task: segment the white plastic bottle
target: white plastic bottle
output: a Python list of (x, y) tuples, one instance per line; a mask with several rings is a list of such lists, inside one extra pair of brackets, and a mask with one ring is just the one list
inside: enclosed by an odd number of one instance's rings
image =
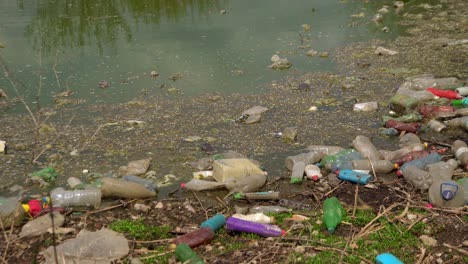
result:
[(101, 203), (101, 199), (102, 195), (101, 190), (97, 188), (91, 188), (83, 190), (78, 190), (68, 191), (60, 187), (53, 190), (50, 194), (52, 206), (56, 207), (63, 206), (63, 207), (76, 206), (99, 207)]
[(248, 221), (250, 221), (265, 224), (271, 224), (275, 223), (275, 221), (274, 217), (271, 217), (266, 215), (262, 213), (256, 213), (254, 214), (250, 214), (246, 215), (242, 214), (236, 214), (232, 215), (232, 217)]
[(307, 165), (305, 168), (305, 172), (306, 176), (308, 179), (312, 179), (313, 181), (317, 181), (323, 177), (321, 173), (321, 171), (319, 167), (315, 165)]

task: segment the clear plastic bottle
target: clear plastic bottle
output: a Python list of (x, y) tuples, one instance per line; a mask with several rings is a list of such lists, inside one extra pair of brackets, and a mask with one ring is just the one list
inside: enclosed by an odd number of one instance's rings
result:
[(216, 189), (224, 188), (226, 187), (224, 183), (217, 182), (213, 181), (209, 181), (196, 179), (191, 179), (189, 182), (185, 183), (181, 183), (180, 186), (183, 190), (184, 189), (195, 191), (213, 190)]
[(205, 264), (205, 263), (201, 257), (197, 255), (197, 253), (190, 248), (190, 246), (184, 243), (181, 243), (176, 246), (175, 251), (175, 255), (178, 260), (182, 263), (191, 264)]
[(440, 180), (435, 180), (429, 189), (429, 201), (434, 205), (438, 207), (445, 208), (462, 207), (465, 203), (464, 192), (463, 188), (454, 181)]
[(365, 159), (367, 160), (353, 160), (352, 163), (352, 169), (355, 170), (367, 170), (372, 171), (372, 167), (374, 169), (375, 173), (388, 173), (394, 170), (394, 166), (392, 162), (387, 160), (375, 160), (371, 162), (372, 161)]
[(378, 160), (381, 158), (377, 149), (369, 139), (368, 137), (362, 135), (358, 135), (352, 142), (352, 144), (353, 148), (359, 152), (363, 157), (364, 158), (374, 160)]
[[(466, 87), (459, 87), (454, 90), (459, 93), (462, 96), (468, 96), (468, 90), (468, 86), (464, 86)], [(464, 98), (466, 102), (466, 106), (468, 106), (468, 99), (467, 99), (468, 97), (466, 98)]]
[(408, 162), (401, 166), (401, 170), (403, 171), (405, 167), (410, 166), (415, 166), (419, 168), (419, 169), (423, 169), (429, 164), (441, 161), (442, 157), (438, 153), (434, 152), (431, 153), (425, 157), (417, 159), (411, 160), (413, 161)]
[(410, 145), (404, 146), (399, 149), (392, 151), (386, 153), (384, 157), (385, 160), (397, 160), (403, 157), (409, 153), (417, 151), (421, 151), (425, 149), (427, 145), (419, 143), (415, 143)]
[(419, 87), (415, 86), (414, 86), (412, 82), (405, 82), (400, 86), (396, 92), (397, 94), (401, 94), (406, 95), (410, 97), (412, 97), (421, 101), (431, 100), (435, 98), (435, 96), (430, 92), (426, 90), (415, 90)]
[(208, 244), (214, 237), (214, 231), (209, 227), (203, 227), (190, 232), (183, 235), (178, 236), (171, 241), (172, 246), (173, 245), (177, 245), (183, 243), (187, 244), (189, 247), (193, 248), (204, 244)]
[(248, 221), (265, 224), (271, 224), (275, 223), (275, 218), (273, 217), (268, 216), (262, 213), (256, 213), (254, 214), (247, 214), (249, 215), (241, 214), (236, 214), (232, 215), (232, 217)]
[(440, 122), (436, 120), (430, 120), (427, 124), (428, 127), (432, 130), (436, 132), (440, 132), (447, 127), (446, 125), (441, 122)]
[(234, 199), (239, 199), (258, 200), (279, 200), (280, 198), (280, 192), (269, 191), (265, 191), (263, 192), (243, 193), (241, 192), (235, 193), (233, 196)]
[(402, 122), (391, 119), (386, 122), (385, 125), (386, 128), (393, 128), (399, 131), (403, 131), (413, 133), (417, 133), (419, 130), (421, 126), (421, 124), (417, 122), (409, 123)]
[(292, 170), (295, 164), (299, 162), (303, 162), (306, 165), (313, 164), (319, 162), (325, 154), (322, 152), (315, 151), (311, 151), (311, 152), (299, 154), (294, 156), (288, 156), (285, 161), (287, 169)]
[(306, 177), (313, 180), (313, 181), (317, 181), (323, 177), (321, 173), (321, 171), (319, 167), (315, 165), (307, 165), (305, 168)]
[(97, 188), (91, 188), (83, 190), (77, 190), (69, 191), (60, 187), (53, 190), (50, 194), (51, 202), (53, 207), (60, 206), (64, 207), (73, 206), (81, 206), (94, 207), (96, 208), (100, 206), (101, 202), (101, 196), (102, 198), (101, 190)]
[(439, 179), (444, 180), (451, 180), (452, 177), (455, 169), (458, 167), (458, 163), (455, 159), (451, 159), (447, 161), (441, 161), (426, 165), (426, 168), (431, 176), (432, 176), (433, 180)]
[(313, 152), (317, 152), (322, 153), (325, 155), (333, 155), (345, 149), (339, 146), (318, 145), (310, 145), (306, 148), (310, 151)]
[(241, 232), (254, 233), (264, 237), (276, 237), (284, 235), (285, 231), (280, 228), (280, 227), (276, 225), (272, 225), (257, 223), (240, 219), (233, 217), (229, 217), (226, 222), (226, 229), (232, 231), (237, 231)]
[(331, 165), (331, 171), (334, 172), (340, 170), (348, 169), (352, 169), (352, 162), (355, 160), (359, 160), (363, 158), (362, 154), (361, 153), (357, 151), (353, 151), (353, 152), (348, 153), (337, 158)]
[(399, 139), (399, 146), (402, 147), (407, 146), (411, 146), (415, 144), (420, 144), (422, 143), (420, 139), (416, 134), (412, 133), (408, 133), (404, 135)]
[(293, 211), (291, 209), (280, 206), (277, 206), (274, 205), (270, 206), (256, 206), (249, 209), (249, 213), (251, 214), (258, 213), (278, 213), (289, 212)]
[(122, 177), (123, 180), (132, 182), (144, 185), (150, 192), (154, 192), (157, 190), (157, 186), (151, 181), (137, 176), (131, 175), (127, 175)]
[(353, 149), (343, 149), (335, 154), (329, 155), (324, 156), (321, 160), (319, 164), (319, 167), (329, 169), (330, 171), (332, 163), (342, 156), (347, 155), (350, 153), (355, 152), (357, 151)]
[(302, 183), (305, 170), (305, 163), (301, 161), (295, 163), (292, 169), (291, 178), (290, 182), (294, 184), (297, 184)]
[(463, 179), (459, 179), (457, 182), (461, 187), (463, 189), (464, 193), (465, 204), (468, 204), (468, 178), (462, 178)]
[(326, 199), (323, 204), (323, 221), (326, 226), (329, 233), (332, 234), (334, 233), (336, 228), (338, 225), (342, 220), (342, 206), (339, 200), (335, 197), (331, 197)]
[(447, 126), (452, 127), (465, 127), (468, 122), (468, 116), (462, 116), (464, 117), (460, 117), (456, 118), (446, 121)]
[(433, 182), (432, 176), (428, 172), (417, 167), (413, 165), (409, 165), (411, 166), (406, 166), (403, 170), (399, 170), (396, 174), (400, 176), (403, 175), (406, 180), (412, 184), (415, 188), (423, 190), (429, 189), (431, 185)]
[(0, 197), (0, 221), (2, 221), (5, 228), (9, 228), (13, 221), (14, 225), (20, 225), (24, 217), (24, 211), (21, 205), (21, 204), (16, 197), (10, 197), (8, 198), (4, 197)]

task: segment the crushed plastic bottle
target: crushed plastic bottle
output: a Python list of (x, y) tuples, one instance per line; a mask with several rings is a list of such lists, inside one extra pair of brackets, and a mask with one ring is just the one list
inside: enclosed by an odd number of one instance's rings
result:
[(457, 161), (453, 159), (450, 159), (446, 161), (441, 161), (433, 163), (426, 165), (426, 168), (431, 176), (432, 176), (433, 180), (439, 179), (444, 180), (451, 180), (452, 177), (455, 169), (459, 166)]
[(316, 163), (320, 161), (324, 155), (324, 152), (312, 151), (311, 152), (299, 154), (294, 156), (288, 156), (285, 161), (286, 166), (288, 170), (293, 170), (294, 165), (299, 162), (303, 162), (306, 165), (312, 164)]
[(386, 128), (393, 128), (399, 131), (403, 131), (413, 133), (418, 133), (419, 130), (421, 126), (421, 124), (417, 122), (409, 123), (400, 122), (392, 119), (386, 122), (385, 125)]
[(359, 135), (355, 137), (355, 138), (352, 142), (352, 144), (353, 148), (359, 152), (362, 156), (365, 159), (378, 160), (380, 156), (377, 149), (367, 136)]
[(180, 186), (183, 189), (195, 191), (213, 190), (216, 189), (224, 188), (227, 186), (223, 183), (213, 181), (209, 181), (196, 179), (192, 179), (189, 182), (185, 183), (181, 183)]
[(109, 177), (103, 177), (99, 179), (98, 184), (100, 184), (100, 188), (102, 192), (103, 197), (116, 197), (133, 199), (153, 197), (156, 196), (156, 192), (153, 192), (149, 190), (142, 184), (121, 179), (117, 179)]
[(183, 243), (187, 244), (189, 247), (193, 248), (204, 244), (208, 244), (214, 237), (214, 231), (209, 227), (202, 227), (186, 234), (178, 236), (171, 241), (171, 247), (175, 247), (173, 246), (176, 245)]
[(411, 183), (415, 188), (423, 190), (428, 189), (429, 189), (431, 185), (433, 182), (432, 176), (428, 172), (417, 167), (413, 165), (409, 165), (404, 168), (397, 171), (397, 175), (399, 176), (403, 175), (405, 179)]
[(464, 141), (460, 140), (457, 140), (453, 142), (451, 148), (452, 152), (460, 163), (463, 168), (468, 169), (468, 146)]
[(336, 228), (342, 220), (343, 215), (342, 214), (343, 208), (339, 200), (335, 197), (331, 197), (326, 199), (323, 204), (323, 221), (329, 233), (332, 234), (334, 233)]
[(319, 167), (315, 165), (307, 165), (305, 168), (306, 177), (309, 179), (313, 179), (311, 180), (316, 181), (324, 177), (322, 175)]
[(290, 182), (293, 184), (297, 184), (302, 183), (305, 170), (305, 163), (301, 161), (295, 163), (292, 169)]
[(468, 178), (462, 178), (463, 179), (459, 179), (457, 182), (461, 187), (463, 189), (464, 193), (465, 204), (468, 204)]
[(371, 162), (372, 161), (365, 159), (367, 160), (353, 160), (352, 163), (352, 169), (355, 170), (367, 170), (372, 171), (372, 169), (377, 173), (388, 173), (394, 170), (394, 166), (392, 162), (387, 160), (375, 160)]
[(264, 237), (276, 237), (284, 235), (285, 231), (280, 228), (279, 226), (275, 225), (270, 225), (258, 223), (253, 222), (240, 219), (233, 217), (229, 217), (226, 222), (226, 229), (232, 231), (237, 231), (241, 232), (254, 233)]
[(263, 192), (245, 193), (239, 192), (234, 194), (233, 197), (234, 199), (238, 199), (259, 200), (279, 200), (280, 198), (280, 192), (269, 191), (265, 191)]
[(336, 154), (328, 155), (324, 156), (320, 161), (319, 166), (321, 168), (325, 168), (330, 170), (331, 168), (332, 163), (338, 159), (340, 157), (348, 154), (352, 152), (356, 152), (356, 150), (352, 149), (344, 149), (340, 151), (339, 150)]
[(354, 151), (343, 155), (336, 158), (336, 160), (331, 163), (331, 172), (335, 172), (339, 170), (349, 169), (353, 169), (352, 162), (355, 160), (359, 160), (363, 158), (362, 154), (358, 151)]
[(254, 214), (247, 214), (249, 215), (241, 214), (236, 214), (232, 215), (232, 217), (248, 221), (265, 224), (274, 224), (275, 222), (275, 218), (273, 217), (268, 216), (262, 213), (256, 213)]
[(190, 248), (190, 246), (184, 243), (181, 243), (176, 246), (175, 251), (175, 255), (177, 259), (178, 260), (182, 263), (187, 264), (205, 264), (205, 263), (201, 257), (194, 251)]
[(463, 97), (456, 91), (450, 90), (443, 90), (435, 88), (427, 88), (426, 90), (430, 92), (436, 96), (443, 98), (454, 99), (459, 99)]
[(291, 212), (292, 210), (283, 206), (278, 206), (272, 205), (270, 206), (256, 206), (249, 209), (249, 213), (251, 214), (256, 213), (276, 213)]

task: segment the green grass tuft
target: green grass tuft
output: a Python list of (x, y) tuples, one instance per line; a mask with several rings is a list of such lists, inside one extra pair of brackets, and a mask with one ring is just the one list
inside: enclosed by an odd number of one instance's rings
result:
[(125, 220), (119, 220), (110, 224), (110, 229), (120, 233), (124, 233), (132, 238), (139, 240), (164, 239), (169, 237), (169, 232), (171, 229), (171, 227), (166, 225), (160, 226), (151, 226), (144, 224), (141, 220), (137, 221)]

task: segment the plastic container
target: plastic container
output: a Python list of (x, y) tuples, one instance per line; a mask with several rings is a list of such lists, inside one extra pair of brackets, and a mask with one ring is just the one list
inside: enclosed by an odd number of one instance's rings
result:
[(319, 167), (315, 165), (307, 165), (305, 168), (305, 172), (306, 176), (308, 179), (312, 179), (313, 181), (317, 181), (323, 177), (321, 173), (321, 171)]
[(343, 180), (364, 185), (366, 184), (373, 179), (373, 176), (369, 174), (352, 170), (340, 170), (338, 174), (338, 178), (342, 180)]
[(436, 115), (437, 113), (444, 112), (453, 112), (455, 111), (454, 107), (450, 106), (442, 106), (428, 105), (424, 105), (419, 108), (419, 113), (426, 117), (430, 117)]
[(209, 228), (214, 232), (215, 232), (219, 229), (224, 226), (226, 222), (226, 218), (221, 214), (216, 214), (216, 215), (210, 218), (203, 222), (200, 226), (202, 228), (208, 227)]
[(197, 172), (193, 172), (193, 178), (196, 179), (203, 179), (205, 180), (214, 178), (213, 177), (213, 171), (199, 171)]
[(129, 181), (107, 177), (99, 178), (99, 182), (103, 197), (117, 197), (133, 199), (145, 198), (152, 197), (156, 196), (156, 192), (149, 191), (143, 184), (141, 184)]
[(339, 200), (335, 197), (331, 197), (326, 199), (323, 204), (323, 222), (327, 228), (327, 230), (330, 234), (334, 233), (336, 228), (342, 220), (343, 215), (342, 214), (343, 207), (342, 206)]
[(464, 117), (454, 118), (450, 120), (446, 121), (447, 126), (452, 127), (459, 128), (463, 128), (466, 130), (468, 130), (468, 116), (462, 116)]
[(401, 170), (397, 171), (397, 175), (399, 176), (403, 175), (406, 180), (412, 184), (415, 188), (423, 190), (429, 189), (431, 185), (433, 182), (432, 176), (428, 172), (417, 167), (413, 165), (405, 166), (404, 170)]
[(321, 160), (319, 164), (319, 167), (328, 169), (332, 169), (331, 168), (332, 163), (336, 161), (339, 157), (346, 155), (352, 152), (356, 152), (356, 150), (352, 149), (343, 149), (335, 154), (329, 155), (324, 156)]
[(181, 183), (180, 186), (183, 190), (184, 189), (195, 191), (213, 190), (216, 189), (224, 188), (227, 186), (223, 183), (213, 181), (209, 181), (196, 179), (191, 179), (189, 182), (185, 183)]
[(232, 215), (232, 217), (248, 221), (264, 224), (271, 224), (275, 223), (275, 218), (273, 217), (268, 216), (262, 213), (256, 213), (254, 214), (247, 214), (249, 215), (241, 214), (236, 214)]
[(388, 128), (394, 128), (399, 131), (403, 131), (412, 133), (416, 133), (418, 132), (421, 125), (421, 124), (416, 122), (412, 123), (406, 123), (397, 121), (392, 119), (393, 120), (389, 120), (385, 123), (385, 127)]
[(356, 150), (361, 154), (364, 159), (379, 160), (380, 156), (377, 149), (369, 139), (368, 137), (362, 135), (358, 135), (352, 142), (352, 145), (354, 148)]
[(305, 170), (305, 163), (301, 161), (299, 162), (294, 163), (291, 174), (291, 178), (290, 182), (293, 184), (298, 184), (302, 183)]
[(96, 188), (90, 189), (69, 191), (60, 187), (55, 189), (50, 193), (51, 203), (53, 207), (60, 206), (66, 207), (71, 206), (81, 206), (94, 207), (96, 208), (100, 206), (102, 194), (100, 189)]
[(441, 161), (426, 165), (427, 170), (434, 180), (438, 179), (443, 180), (451, 180), (452, 177), (455, 169), (459, 166), (457, 161), (453, 159), (449, 159), (448, 161)]
[(385, 124), (388, 120), (393, 120), (391, 119), (401, 122), (406, 122), (404, 123), (413, 122), (421, 121), (423, 117), (419, 114), (415, 113), (412, 114), (407, 114), (399, 117), (387, 116), (386, 115), (382, 116), (383, 123)]
[(441, 132), (442, 130), (447, 128), (448, 127), (444, 124), (436, 120), (430, 120), (427, 124), (428, 127), (432, 130), (436, 132)]
[(254, 233), (264, 237), (276, 237), (284, 235), (285, 231), (280, 228), (279, 226), (275, 225), (270, 225), (252, 222), (253, 221), (248, 221), (232, 217), (229, 217), (226, 222), (226, 229), (232, 231), (237, 231), (241, 232)]
[(239, 199), (258, 200), (279, 200), (280, 198), (280, 192), (266, 191), (264, 192), (244, 193), (239, 192), (234, 194), (233, 197), (235, 199)]
[(24, 204), (22, 204), (22, 207), (25, 213), (29, 214), (31, 217), (35, 217), (41, 213), (45, 206), (47, 206), (48, 205), (41, 200), (35, 199), (32, 200), (28, 201), (28, 203)]
[(464, 193), (465, 204), (468, 204), (468, 178), (462, 178), (463, 179), (459, 179), (457, 182), (461, 187), (463, 189)]
[(184, 243), (181, 243), (176, 246), (175, 251), (175, 255), (178, 260), (182, 263), (191, 264), (205, 264), (205, 263), (201, 257), (196, 254), (196, 252), (191, 249), (190, 246)]
[[(464, 87), (460, 87), (455, 89), (455, 91), (459, 93), (462, 96), (468, 96), (468, 87), (466, 86)], [(468, 106), (468, 99), (466, 98), (463, 99), (467, 99), (466, 101)]]
[(203, 244), (208, 244), (214, 237), (214, 231), (209, 227), (203, 227), (191, 232), (178, 236), (171, 241), (171, 244), (176, 245), (183, 243), (187, 244), (189, 247), (193, 248), (199, 246)]
[(144, 185), (150, 192), (155, 192), (157, 189), (157, 187), (152, 181), (144, 179), (140, 177), (132, 175), (127, 175), (122, 177), (123, 180), (132, 182)]
[(288, 156), (285, 161), (285, 162), (287, 169), (291, 171), (296, 163), (301, 162), (302, 162), (306, 165), (313, 164), (319, 162), (325, 154), (323, 152), (319, 152), (311, 151), (313, 152), (304, 153), (293, 156)]
[(67, 184), (69, 185), (71, 189), (74, 189), (79, 186), (83, 185), (82, 181), (79, 179), (75, 177), (69, 177), (67, 180)]
[(416, 144), (420, 144), (422, 143), (418, 135), (417, 135), (413, 133), (406, 133), (406, 134), (399, 138), (399, 146), (402, 147), (408, 146), (412, 146)]
[(317, 145), (310, 145), (306, 148), (311, 152), (318, 152), (323, 154), (324, 155), (333, 155), (343, 150), (343, 148), (339, 146), (318, 145)]
[(442, 156), (435, 152), (431, 152), (430, 154), (424, 157), (417, 159), (415, 159), (402, 165), (400, 169), (403, 170), (404, 170), (405, 167), (410, 166), (415, 166), (419, 168), (419, 169), (423, 169), (429, 164), (441, 161), (442, 157)]
[(431, 154), (431, 151), (427, 150), (422, 150), (418, 151), (412, 151), (397, 159), (393, 160), (393, 161), (395, 168), (398, 167), (402, 166), (404, 164), (413, 160), (423, 158)]
[(448, 208), (461, 207), (465, 204), (465, 196), (464, 191), (459, 184), (453, 181), (435, 180), (429, 189), (429, 199), (430, 203), (438, 207), (444, 208)]
[(352, 169), (352, 162), (355, 160), (359, 160), (363, 158), (362, 154), (361, 153), (357, 151), (353, 151), (353, 152), (348, 153), (339, 157), (333, 162), (331, 164), (331, 172), (335, 172), (339, 170), (350, 169)]
[[(460, 107), (468, 107), (468, 97), (465, 97), (467, 98), (457, 100), (453, 100), (452, 103), (453, 106)], [(464, 88), (468, 88), (468, 87), (464, 87)]]
[(0, 221), (2, 221), (4, 227), (6, 228), (10, 227), (13, 222), (15, 226), (16, 226), (20, 225), (24, 217), (24, 211), (22, 208), (21, 204), (16, 197), (10, 197), (8, 198), (4, 197), (0, 197)]
[(375, 173), (388, 173), (394, 170), (394, 166), (392, 162), (387, 160), (375, 160), (371, 162), (372, 161), (365, 159), (367, 160), (356, 160), (352, 161), (352, 169), (355, 170), (367, 170), (372, 171), (372, 167), (374, 169)]
[(273, 206), (256, 206), (249, 209), (249, 213), (251, 214), (258, 213), (278, 213), (289, 212), (293, 211), (291, 209), (280, 206), (275, 206), (271, 205)]
[(353, 106), (353, 111), (358, 112), (367, 112), (374, 111), (378, 109), (378, 103), (374, 101), (372, 102), (370, 102), (358, 103)]
[(404, 146), (399, 149), (392, 151), (389, 152), (384, 155), (384, 159), (387, 160), (396, 160), (403, 157), (407, 154), (411, 152), (417, 151), (421, 151), (425, 149), (426, 147), (426, 145), (425, 144), (417, 143), (416, 144), (408, 145), (409, 146)]
[(379, 254), (376, 258), (376, 264), (405, 264), (395, 256), (393, 254), (389, 253), (381, 253), (383, 254)]
[[(416, 99), (420, 101), (425, 101), (434, 99), (435, 97), (432, 93), (426, 90), (416, 90), (420, 87), (414, 86), (412, 82), (404, 82), (398, 89), (396, 92), (398, 94), (402, 94)], [(429, 87), (424, 87), (427, 88)]]
[(427, 88), (426, 90), (430, 92), (436, 96), (443, 98), (454, 99), (459, 99), (463, 97), (456, 91), (450, 90), (443, 90), (435, 88)]
[(394, 128), (384, 128), (382, 127), (378, 129), (380, 135), (389, 136), (394, 136), (399, 134), (399, 131)]

